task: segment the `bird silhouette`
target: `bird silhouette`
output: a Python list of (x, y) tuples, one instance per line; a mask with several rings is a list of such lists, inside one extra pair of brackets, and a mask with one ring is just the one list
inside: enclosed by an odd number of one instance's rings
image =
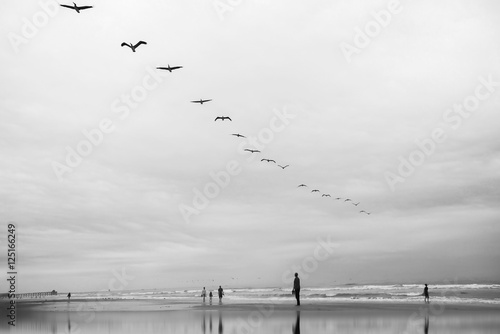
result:
[(335, 199), (335, 200), (339, 200), (343, 198), (338, 197), (336, 198)]
[(303, 184), (301, 184), (297, 187), (307, 187), (307, 185)]
[(330, 194), (322, 194), (322, 197), (331, 197)]
[(127, 43), (123, 42), (121, 45), (122, 47), (124, 46), (128, 46), (133, 52), (137, 52), (135, 51), (140, 45), (145, 44), (145, 45), (148, 44), (144, 41), (140, 41), (134, 45), (131, 43)]
[(202, 104), (206, 102), (213, 101), (210, 99), (204, 99), (206, 100), (201, 99), (200, 100), (190, 101), (193, 103), (197, 103)]
[(249, 149), (244, 149), (244, 151), (248, 151), (252, 153), (259, 153), (262, 151)]
[(310, 192), (319, 192), (319, 190), (315, 189)]
[(233, 120), (229, 117), (225, 116), (219, 116), (217, 117), (216, 117), (214, 121), (217, 121), (219, 119), (223, 121), (226, 119), (229, 119), (227, 120), (231, 121)]
[(264, 161), (276, 163), (276, 161), (271, 159), (261, 159), (261, 161)]
[(287, 168), (289, 165), (286, 165), (284, 166), (279, 165), (277, 166), (283, 169)]
[(354, 202), (352, 203), (354, 206), (358, 206), (360, 203), (361, 202), (355, 203)]
[(366, 210), (361, 210), (360, 213), (367, 213), (365, 214), (370, 215), (371, 213), (364, 211)]
[(237, 133), (238, 134), (231, 134), (234, 136), (239, 137), (246, 138), (246, 137), (242, 135)]
[(172, 72), (174, 70), (179, 69), (184, 67), (182, 66), (176, 66), (170, 67), (169, 63), (167, 67), (157, 67), (157, 69), (164, 70), (169, 70), (167, 71)]
[(81, 10), (92, 8), (94, 7), (92, 6), (77, 6), (73, 1), (73, 6), (65, 5), (60, 4), (60, 6), (71, 9), (75, 10), (78, 13), (80, 13), (80, 9)]
[(351, 199), (347, 198), (347, 200), (346, 198), (344, 202), (351, 201), (353, 201)]

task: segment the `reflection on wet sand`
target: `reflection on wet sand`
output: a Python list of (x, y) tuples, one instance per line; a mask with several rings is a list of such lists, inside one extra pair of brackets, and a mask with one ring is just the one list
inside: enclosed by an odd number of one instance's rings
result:
[[(203, 311), (201, 325), (202, 333), (205, 334), (207, 333), (207, 324), (206, 326), (207, 318), (207, 311)], [(213, 329), (213, 312), (208, 312), (208, 333), (212, 333)], [(223, 333), (222, 315), (219, 311), (218, 329), (218, 333), (221, 334)]]
[(297, 311), (296, 314), (296, 320), (295, 325), (292, 325), (292, 330), (293, 334), (300, 334), (300, 311)]
[[(80, 311), (76, 308), (57, 312), (52, 311), (20, 310), (16, 332), (26, 334), (72, 333), (85, 334), (148, 334), (157, 333), (216, 334), (244, 332), (268, 333), (275, 332), (300, 334), (301, 330), (308, 333), (367, 332), (376, 334), (389, 333), (400, 333), (402, 329), (411, 329), (411, 333), (452, 332), (458, 334), (470, 333), (472, 328), (476, 333), (496, 333), (500, 327), (500, 320), (497, 309), (484, 309), (473, 311), (449, 308), (438, 317), (432, 317), (434, 329), (430, 330), (430, 314), (421, 314), (417, 317), (412, 317), (414, 309), (365, 310), (345, 311), (322, 311), (292, 308), (276, 310), (269, 314), (257, 313), (258, 308), (252, 305), (247, 308), (233, 309), (214, 309), (136, 312), (106, 312)], [(0, 333), (4, 332), (0, 325)]]

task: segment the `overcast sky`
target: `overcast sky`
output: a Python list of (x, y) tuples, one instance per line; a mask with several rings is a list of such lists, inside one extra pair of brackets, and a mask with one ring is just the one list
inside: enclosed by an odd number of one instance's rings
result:
[[(95, 7), (79, 12), (56, 5), (50, 0), (0, 3), (1, 46), (0, 133), (0, 207), (5, 241), (8, 221), (17, 224), (18, 286), (19, 291), (77, 291), (119, 289), (236, 286), (288, 286), (292, 271), (300, 271), (304, 287), (360, 282), (377, 283), (470, 281), (487, 282), (500, 280), (500, 205), (500, 85), (499, 4), (495, 1), (307, 1), (285, 0), (88, 1), (76, 3)], [(134, 52), (120, 43), (147, 41)], [(183, 65), (171, 73), (155, 67)], [(6, 246), (2, 246), (0, 260), (6, 264)], [(213, 121), (218, 116), (229, 116), (233, 121)], [(200, 99), (213, 99), (202, 105), (189, 102)], [(261, 162), (264, 157), (277, 162)]]

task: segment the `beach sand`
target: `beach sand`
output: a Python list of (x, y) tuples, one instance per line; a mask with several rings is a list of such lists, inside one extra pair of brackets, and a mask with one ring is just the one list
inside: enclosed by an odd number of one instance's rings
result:
[[(373, 302), (304, 303), (298, 307), (291, 302), (270, 303), (260, 302), (243, 302), (226, 299), (222, 305), (215, 299), (211, 306), (208, 301), (204, 304), (195, 298), (191, 300), (133, 299), (105, 299), (91, 300), (87, 299), (35, 301), (21, 301), (17, 303), (17, 318), (14, 333), (196, 333), (378, 333), (500, 333), (500, 307), (496, 305), (479, 304), (471, 305)], [(7, 330), (3, 323), (1, 329)]]

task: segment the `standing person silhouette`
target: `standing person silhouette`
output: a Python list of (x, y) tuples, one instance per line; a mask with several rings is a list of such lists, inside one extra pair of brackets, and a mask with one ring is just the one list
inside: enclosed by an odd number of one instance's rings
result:
[(429, 299), (429, 295), (428, 288), (427, 284), (425, 284), (424, 291), (423, 290), (424, 301), (425, 303), (429, 303), (430, 302)]
[(293, 289), (292, 291), (295, 295), (295, 297), (297, 301), (297, 306), (300, 306), (300, 280), (298, 276), (298, 273), (295, 273), (295, 277), (293, 285)]
[(205, 303), (206, 291), (204, 286), (201, 294), (202, 299), (203, 297), (203, 303)]
[(213, 294), (211, 290), (209, 293), (209, 299), (211, 305), (212, 302)]
[(71, 293), (68, 293), (67, 298), (68, 298), (68, 302), (69, 301), (71, 297)]
[(219, 303), (221, 303), (223, 295), (224, 295), (223, 288), (220, 286), (219, 285), (218, 291)]

